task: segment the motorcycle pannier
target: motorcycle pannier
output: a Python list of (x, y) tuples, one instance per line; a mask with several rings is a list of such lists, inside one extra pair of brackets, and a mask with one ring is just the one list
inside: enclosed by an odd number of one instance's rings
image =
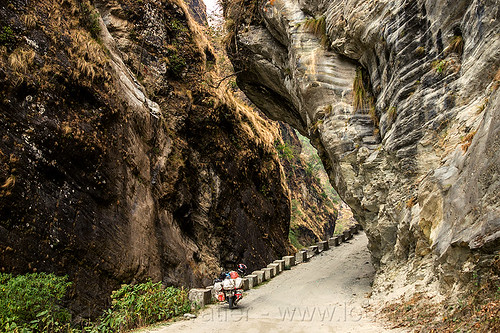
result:
[(222, 285), (224, 290), (230, 290), (235, 289), (235, 284), (233, 279), (225, 279), (224, 281), (223, 279)]
[(243, 279), (241, 278), (237, 278), (235, 279), (234, 280), (235, 288), (239, 289), (243, 287)]
[(222, 289), (222, 282), (217, 282), (215, 283), (214, 284), (214, 291), (216, 292), (220, 292)]

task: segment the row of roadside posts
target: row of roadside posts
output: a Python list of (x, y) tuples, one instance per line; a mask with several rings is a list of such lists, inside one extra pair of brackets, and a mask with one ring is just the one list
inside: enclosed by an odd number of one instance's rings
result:
[[(253, 288), (264, 282), (269, 280), (276, 276), (285, 270), (288, 270), (295, 265), (306, 262), (314, 256), (333, 247), (339, 246), (340, 244), (353, 238), (353, 235), (357, 234), (363, 229), (360, 224), (356, 224), (348, 229), (343, 231), (343, 233), (335, 236), (325, 241), (316, 242), (317, 244), (304, 249), (299, 250), (294, 256), (285, 256), (278, 260), (274, 261), (263, 268), (255, 271), (243, 278), (243, 289), (248, 290)], [(211, 303), (215, 298), (213, 285), (205, 288), (194, 288), (189, 291), (189, 299), (192, 304), (202, 307)]]

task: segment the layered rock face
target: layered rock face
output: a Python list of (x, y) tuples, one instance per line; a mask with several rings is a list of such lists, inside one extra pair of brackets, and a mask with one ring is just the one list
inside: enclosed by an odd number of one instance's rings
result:
[(151, 278), (169, 285), (200, 286), (207, 283), (224, 268), (229, 269), (241, 261), (255, 269), (287, 253), (290, 212), (289, 194), (274, 146), (278, 131), (237, 103), (229, 94), (211, 88), (218, 78), (214, 75), (215, 61), (210, 46), (196, 30), (182, 2), (149, 0), (83, 1), (69, 0), (61, 1), (44, 0), (40, 1), (4, 1), (0, 3), (0, 266), (2, 272), (19, 273), (47, 271), (68, 275), (74, 284), (72, 309), (83, 316), (97, 315), (105, 305), (111, 291), (120, 285)]
[(281, 162), (286, 174), (287, 184), (290, 190), (291, 206), (290, 237), (293, 245), (298, 248), (316, 243), (316, 242), (329, 239), (334, 234), (338, 214), (338, 210), (322, 186), (321, 181), (317, 176), (316, 172), (306, 159), (301, 155), (302, 144), (295, 132), (288, 124), (280, 123), (281, 136), (284, 143), (277, 147)]
[(227, 3), (225, 12), (232, 25), (233, 39), (229, 49), (238, 74), (238, 84), (251, 100), (272, 118), (286, 121), (311, 139), (320, 152), (333, 185), (352, 210), (357, 220), (365, 226), (373, 259), (380, 269), (374, 289), (381, 291), (396, 283), (407, 287), (408, 291), (433, 290), (438, 286), (442, 292), (462, 289), (470, 280), (474, 271), (487, 264), (491, 254), (498, 250), (500, 235), (500, 95), (498, 91), (500, 76), (499, 4), (495, 1), (448, 1), (275, 0), (268, 2)]

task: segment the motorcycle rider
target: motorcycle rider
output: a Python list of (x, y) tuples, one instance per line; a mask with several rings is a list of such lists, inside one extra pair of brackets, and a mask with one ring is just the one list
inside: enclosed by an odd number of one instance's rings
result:
[(241, 263), (237, 265), (237, 267), (236, 271), (231, 271), (227, 272), (223, 271), (219, 276), (220, 277), (215, 280), (218, 280), (213, 282), (219, 282), (227, 278), (231, 278), (234, 279), (238, 277), (244, 277), (246, 274), (248, 267), (244, 264)]

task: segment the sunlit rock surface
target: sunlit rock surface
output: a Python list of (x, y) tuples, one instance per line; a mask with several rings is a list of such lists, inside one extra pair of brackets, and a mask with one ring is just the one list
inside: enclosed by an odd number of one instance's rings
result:
[[(500, 9), (497, 1), (350, 1), (276, 0), (252, 5), (226, 6), (226, 16), (231, 20), (233, 37), (229, 50), (238, 74), (238, 83), (252, 101), (274, 119), (286, 121), (308, 136), (320, 151), (334, 187), (353, 210), (356, 219), (364, 225), (369, 239), (369, 248), (379, 270), (374, 290), (390, 292), (394, 284), (411, 291), (430, 290), (445, 292), (459, 289), (472, 278), (472, 271), (487, 265), (491, 254), (499, 248), (500, 230), (500, 99), (498, 91), (500, 76)], [(365, 97), (359, 103), (360, 88), (355, 85), (364, 80)]]

